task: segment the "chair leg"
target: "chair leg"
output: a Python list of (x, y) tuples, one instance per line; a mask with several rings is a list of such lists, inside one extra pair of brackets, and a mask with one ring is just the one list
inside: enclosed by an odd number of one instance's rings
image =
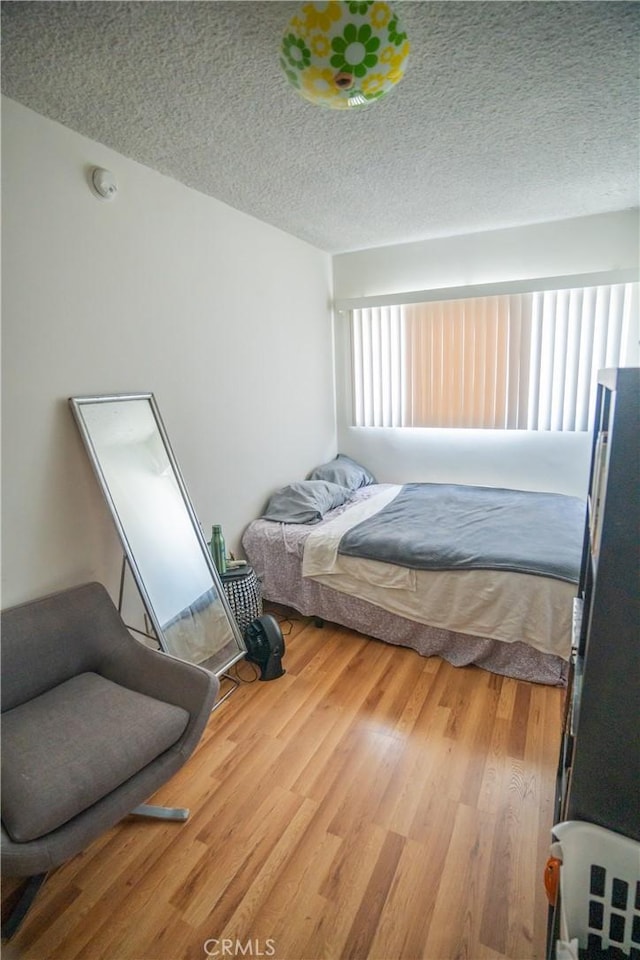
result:
[(18, 899), (6, 921), (2, 923), (1, 932), (2, 940), (9, 940), (18, 930), (31, 907), (39, 891), (47, 878), (48, 874), (46, 873), (34, 875), (27, 878), (22, 888)]
[(180, 821), (186, 821), (191, 813), (188, 808), (172, 808), (154, 805), (145, 804), (141, 804), (131, 811), (132, 815), (161, 819)]

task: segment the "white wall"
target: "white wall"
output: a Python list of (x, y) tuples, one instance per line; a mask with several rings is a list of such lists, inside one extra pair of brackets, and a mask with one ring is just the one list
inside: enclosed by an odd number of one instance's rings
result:
[[(629, 269), (637, 270), (640, 256), (638, 209), (583, 218), (360, 251), (333, 257), (335, 300), (532, 278)], [(425, 429), (379, 430), (350, 427), (349, 343), (345, 317), (335, 316), (337, 355), (338, 448), (369, 466), (380, 480), (476, 483), (537, 490), (546, 490), (581, 496), (586, 492), (590, 436), (582, 434), (510, 431)], [(627, 363), (638, 363), (637, 329), (630, 332)]]
[(333, 258), (335, 299), (388, 294), (452, 286), (458, 286), (623, 269), (638, 269), (640, 254), (640, 212), (636, 209), (620, 212), (521, 227), (463, 235), (342, 254)]
[[(67, 405), (69, 395), (154, 391), (197, 513), (206, 533), (214, 522), (222, 523), (230, 546), (237, 547), (243, 527), (260, 512), (268, 493), (332, 456), (336, 449), (331, 330), (331, 263), (326, 254), (282, 232), (184, 186), (3, 98), (3, 240), (2, 606), (96, 577), (116, 592), (121, 551)], [(86, 178), (93, 164), (111, 169), (121, 184), (114, 202), (102, 202), (91, 194)]]

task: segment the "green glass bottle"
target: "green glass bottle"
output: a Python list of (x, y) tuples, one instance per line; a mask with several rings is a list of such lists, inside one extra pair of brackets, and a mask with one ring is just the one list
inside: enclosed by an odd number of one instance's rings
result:
[(221, 525), (217, 524), (212, 526), (212, 535), (210, 545), (211, 554), (218, 573), (222, 575), (226, 572), (226, 547)]

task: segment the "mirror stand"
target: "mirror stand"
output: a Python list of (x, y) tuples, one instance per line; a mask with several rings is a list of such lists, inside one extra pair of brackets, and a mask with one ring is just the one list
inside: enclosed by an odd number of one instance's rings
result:
[[(138, 595), (144, 609), (143, 616), (146, 630), (142, 630), (125, 622), (127, 629), (144, 637), (154, 642), (156, 650), (162, 651), (163, 647), (158, 636), (154, 631), (154, 627), (149, 621), (149, 615), (142, 595), (138, 590)], [(124, 594), (127, 569), (134, 580), (126, 554), (123, 554), (121, 567), (117, 608), (119, 613), (123, 616)], [(233, 686), (217, 699), (212, 709), (212, 714), (240, 685), (240, 681), (225, 671), (217, 675), (221, 685), (224, 680), (229, 681)]]
[(237, 690), (240, 685), (240, 681), (229, 674), (224, 672), (218, 676), (221, 684), (223, 680), (227, 680), (232, 684), (231, 688), (218, 699), (212, 708), (212, 712), (216, 710), (221, 704)]
[[(125, 622), (126, 629), (141, 635), (154, 642), (158, 650), (162, 649), (160, 641), (154, 630), (153, 625), (149, 623), (148, 615), (145, 608), (144, 617), (145, 630), (141, 630)], [(126, 555), (123, 553), (121, 568), (118, 596), (117, 610), (123, 617), (123, 607), (126, 572), (129, 567)], [(139, 594), (140, 598), (144, 604), (144, 598)]]

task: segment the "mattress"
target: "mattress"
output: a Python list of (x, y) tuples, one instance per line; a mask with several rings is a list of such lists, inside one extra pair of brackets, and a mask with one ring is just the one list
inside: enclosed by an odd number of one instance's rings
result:
[(453, 664), (476, 663), (500, 674), (547, 683), (564, 683), (570, 653), (572, 600), (576, 592), (575, 584), (549, 577), (501, 570), (418, 570), (338, 554), (338, 545), (343, 532), (396, 495), (398, 488), (387, 483), (360, 488), (350, 502), (330, 511), (320, 523), (308, 525), (256, 520), (249, 525), (243, 537), (243, 547), (262, 584), (263, 598), (292, 607), (303, 614), (319, 616), (382, 640), (412, 647), (423, 655), (439, 654)]

